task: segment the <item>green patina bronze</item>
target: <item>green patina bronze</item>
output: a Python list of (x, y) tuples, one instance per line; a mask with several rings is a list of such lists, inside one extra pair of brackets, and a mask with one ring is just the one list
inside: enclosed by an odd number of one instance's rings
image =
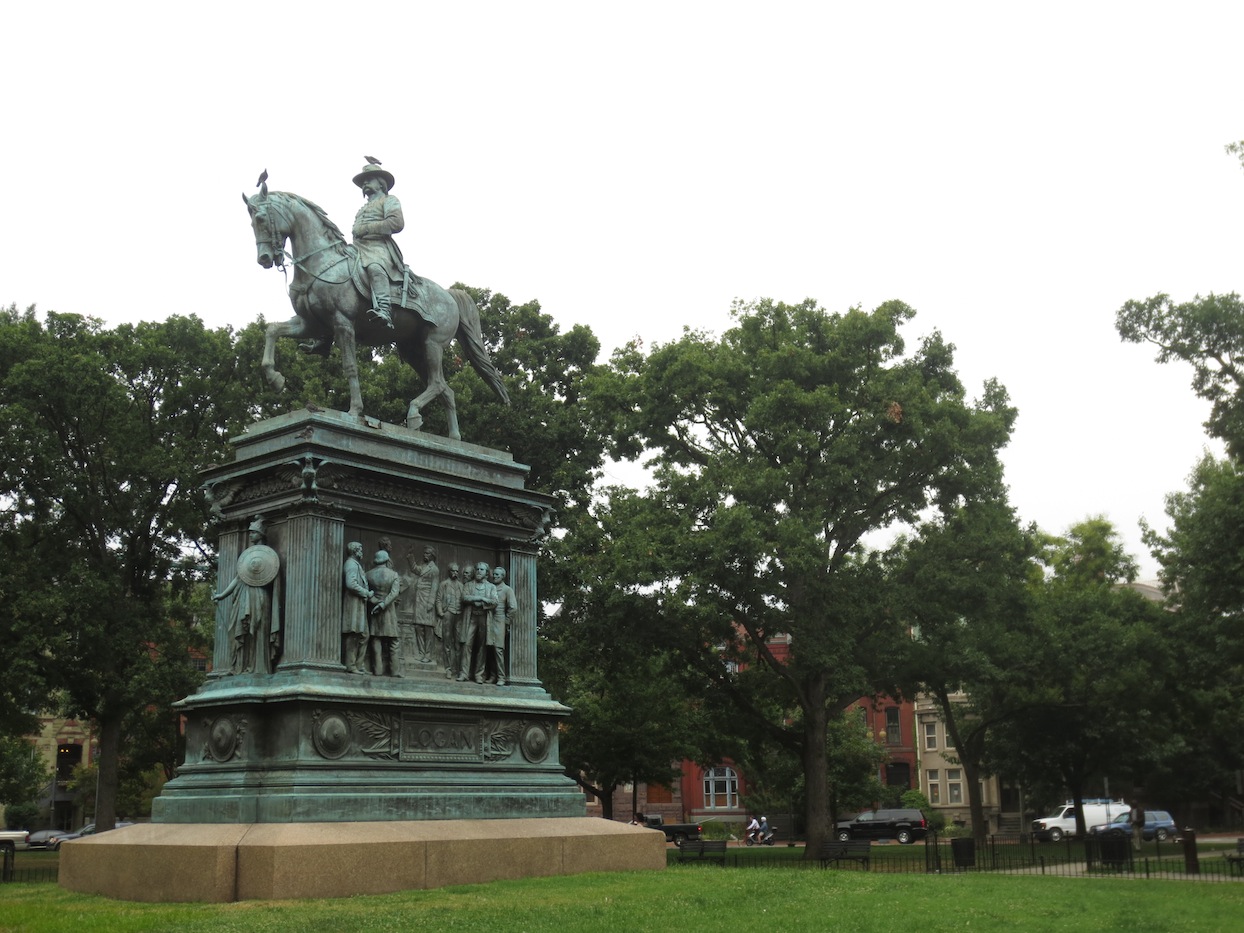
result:
[(340, 348), (351, 397), (350, 415), (363, 415), (357, 363), (357, 345), (396, 346), (399, 356), (417, 370), (427, 388), (409, 404), (406, 426), (415, 430), (423, 425), (421, 409), (438, 397), (446, 407), (450, 438), (460, 439), (455, 398), (443, 374), (443, 356), (450, 342), (457, 338), (467, 360), (502, 402), (508, 403), (508, 393), (485, 348), (477, 306), (465, 291), (445, 288), (411, 273), (392, 237), (405, 225), (399, 201), (389, 193), (395, 178), (369, 158), (369, 163), (355, 178), (366, 199), (354, 222), (352, 246), (319, 206), (295, 194), (268, 190), (266, 170), (260, 177), (260, 193), (243, 199), (249, 211), (256, 242), (258, 263), (265, 268), (285, 268), (286, 262), (295, 267), (288, 294), (297, 316), (288, 321), (268, 325), (262, 366), (269, 383), (280, 390), (285, 381), (274, 365), (277, 339), (298, 338), (307, 352), (327, 355), (334, 343)]
[[(483, 348), (477, 311), (469, 296), (402, 273), (401, 285), (387, 281), (402, 261), (390, 236), (402, 226), (391, 175), (371, 160), (355, 180), (369, 198), (355, 223), (356, 248), (349, 246), (319, 208), (299, 196), (266, 190), (248, 200), (262, 265), (281, 265), (285, 242), (293, 249), (291, 297), (298, 317), (268, 328), (264, 368), (279, 385), (272, 359), (277, 336), (306, 338), (314, 351), (341, 345), (353, 399), (349, 413), (304, 410), (259, 422), (234, 441), (235, 461), (205, 471), (205, 490), (219, 534), (220, 576), (213, 669), (202, 689), (179, 703), (186, 718), (186, 761), (152, 806), (158, 823), (270, 823), (584, 816), (584, 796), (558, 763), (558, 724), (570, 713), (539, 684), (536, 646), (536, 556), (551, 521), (553, 498), (525, 489), (526, 469), (508, 454), (458, 441), (452, 396), (441, 374), (441, 352), (456, 334), (480, 374), (505, 398), (505, 391)], [(400, 353), (428, 378), (428, 390), (412, 401), (405, 427), (362, 418), (354, 353), (356, 342), (396, 342)], [(439, 395), (449, 407), (452, 440), (421, 433), (418, 408)]]
[[(179, 704), (186, 717), (186, 761), (152, 808), (154, 822), (227, 823), (583, 816), (584, 796), (558, 763), (558, 724), (570, 711), (544, 691), (536, 672), (536, 558), (554, 500), (524, 488), (526, 469), (507, 454), (391, 425), (370, 426), (345, 413), (300, 411), (258, 423), (234, 441), (236, 459), (203, 474), (220, 531), (221, 579), (245, 575), (264, 590), (270, 621), (256, 629), (248, 656), (236, 640), (235, 593), (220, 593), (213, 671), (203, 689)], [(254, 576), (238, 562), (255, 544), (254, 515), (262, 513), (262, 547), (276, 554)], [(470, 589), (435, 563), (437, 555), (453, 568), (469, 568), (477, 586)], [(427, 621), (440, 612), (441, 644), (428, 641)], [(237, 662), (257, 654), (270, 645), (269, 664)], [(404, 573), (390, 567), (392, 554), (403, 554)], [(396, 605), (397, 635), (384, 615)]]

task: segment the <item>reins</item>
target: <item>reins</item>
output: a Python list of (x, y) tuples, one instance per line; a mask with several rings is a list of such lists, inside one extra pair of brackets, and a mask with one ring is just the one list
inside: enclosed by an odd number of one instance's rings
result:
[[(265, 244), (280, 261), (274, 261), (274, 265), (282, 271), (288, 286), (288, 273), (284, 260), (288, 257), (289, 263), (317, 281), (329, 285), (339, 285), (351, 282), (354, 277), (347, 271), (347, 277), (339, 281), (325, 278), (305, 265), (306, 260), (334, 247), (347, 245), (342, 242), (330, 242), (300, 257), (295, 257), (283, 248), (276, 249), (278, 238), (274, 220), (269, 211), (280, 211), (282, 217), (288, 221), (292, 230), (294, 225), (291, 218), (284, 211), (270, 196), (265, 196), (263, 208), (265, 222), (268, 229), (268, 238)], [(326, 267), (325, 271), (336, 267), (351, 259), (347, 253)]]

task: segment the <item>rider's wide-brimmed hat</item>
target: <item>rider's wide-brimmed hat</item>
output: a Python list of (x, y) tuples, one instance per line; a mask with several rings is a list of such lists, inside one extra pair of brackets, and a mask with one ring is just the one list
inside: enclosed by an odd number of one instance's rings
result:
[(395, 179), (393, 174), (374, 164), (367, 164), (353, 179), (354, 183), (361, 188), (366, 181), (370, 178), (379, 177), (385, 180), (388, 190), (392, 190), (395, 184)]

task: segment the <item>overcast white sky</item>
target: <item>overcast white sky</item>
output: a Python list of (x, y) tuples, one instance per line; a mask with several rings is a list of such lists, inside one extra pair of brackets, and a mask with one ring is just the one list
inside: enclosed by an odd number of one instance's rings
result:
[(958, 347), (957, 364), (973, 395), (990, 375), (1005, 383), (1021, 413), (1006, 460), (1013, 501), (1023, 517), (1054, 533), (1091, 514), (1107, 514), (1151, 577), (1157, 570), (1139, 541), (1138, 519), (1164, 527), (1163, 496), (1179, 488), (1207, 444), (1186, 366), (1154, 364), (1151, 350), (1118, 341), (1113, 314), (1125, 299), (1241, 290), (1244, 276), (1244, 173), (1222, 146), (1244, 136), (1240, 58), (1244, 3), (863, 3), (425, 3), (122, 3), (7, 4), (0, 16), (0, 132), (0, 303), (95, 315), (113, 323), (193, 312), (215, 327), (290, 316), (281, 273), (260, 269), (242, 200), (265, 167), (272, 187), (311, 197), (347, 230), (361, 196), (350, 180), (370, 153), (395, 174), (408, 225), (398, 241), (416, 270), (445, 285), (460, 281), (539, 303), (563, 327), (590, 324), (608, 352), (636, 334), (648, 344), (676, 339), (684, 325), (721, 331), (733, 298), (816, 299), (833, 312), (899, 297), (917, 310), (908, 342), (937, 328)]

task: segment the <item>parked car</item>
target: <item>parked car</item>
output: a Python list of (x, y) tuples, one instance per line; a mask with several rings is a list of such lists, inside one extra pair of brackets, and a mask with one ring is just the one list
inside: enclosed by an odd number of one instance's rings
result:
[(41, 849), (50, 848), (52, 840), (64, 836), (71, 835), (70, 831), (59, 829), (44, 829), (31, 833), (29, 838), (28, 843), (30, 849)]
[(0, 852), (25, 849), (28, 844), (29, 833), (25, 830), (0, 830)]
[[(1146, 810), (1144, 826), (1142, 832), (1143, 839), (1165, 841), (1176, 832), (1176, 825), (1169, 812), (1157, 810)], [(1108, 823), (1094, 826), (1089, 830), (1093, 835), (1109, 837), (1131, 836), (1130, 810), (1122, 812)]]
[(919, 809), (883, 809), (875, 811), (864, 811), (851, 818), (837, 823), (835, 836), (839, 840), (892, 838), (903, 844), (911, 844), (927, 835), (928, 821)]
[(686, 841), (697, 841), (701, 839), (702, 828), (701, 824), (675, 824), (665, 823), (662, 814), (648, 814), (643, 817), (645, 827), (662, 831), (665, 835), (667, 842), (672, 842), (680, 848)]
[[(84, 826), (76, 832), (62, 835), (55, 838), (48, 844), (48, 848), (54, 851), (58, 851), (63, 842), (73, 840), (85, 836), (96, 834), (96, 824), (93, 822)], [(124, 821), (117, 821), (115, 828), (120, 828), (132, 825), (132, 822)]]
[[(1033, 836), (1039, 841), (1059, 842), (1065, 837), (1072, 837), (1076, 835), (1076, 818), (1074, 802), (1070, 800), (1056, 808), (1053, 813), (1033, 821), (1031, 825)], [(1103, 798), (1091, 798), (1082, 801), (1084, 825), (1087, 833), (1093, 826), (1110, 822), (1120, 813), (1130, 809), (1126, 801)]]

